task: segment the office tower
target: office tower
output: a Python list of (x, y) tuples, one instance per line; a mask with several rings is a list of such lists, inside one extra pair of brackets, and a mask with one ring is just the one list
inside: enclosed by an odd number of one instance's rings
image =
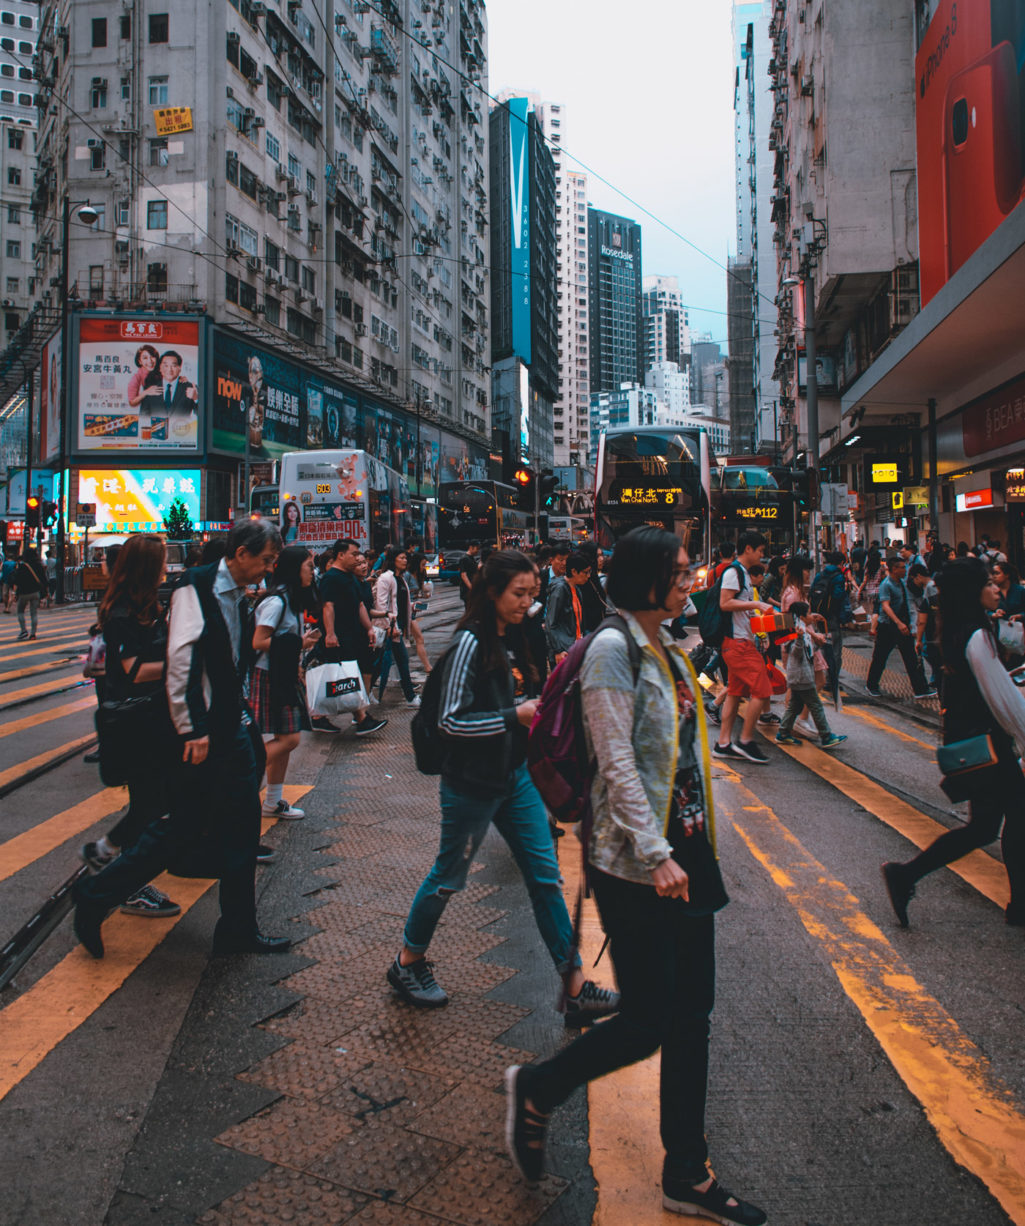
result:
[(592, 394), (615, 391), (624, 383), (642, 383), (644, 370), (644, 335), (642, 309), (642, 272), (641, 227), (632, 220), (589, 207), (588, 225), (590, 389)]

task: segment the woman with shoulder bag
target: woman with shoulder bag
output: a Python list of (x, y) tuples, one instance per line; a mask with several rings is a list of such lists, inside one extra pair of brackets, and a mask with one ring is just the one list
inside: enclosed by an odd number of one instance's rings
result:
[[(142, 752), (125, 754), (129, 805), (125, 814), (106, 835), (81, 847), (80, 856), (92, 872), (99, 872), (125, 849), (134, 845), (151, 822), (167, 813), (170, 801), (170, 781), (176, 765), (178, 739), (171, 722), (164, 690), (168, 626), (157, 595), (164, 578), (166, 554), (163, 538), (152, 534), (131, 535), (116, 555), (109, 582), (98, 609), (97, 624), (105, 646), (104, 671), (101, 702), (150, 699), (132, 718), (145, 741)], [(145, 885), (119, 906), (127, 914), (155, 917), (178, 915), (181, 907), (152, 885)], [(101, 732), (100, 760), (102, 773), (105, 753)]]
[(728, 902), (716, 855), (708, 738), (698, 679), (686, 655), (660, 623), (679, 617), (688, 595), (691, 571), (688, 555), (673, 534), (649, 525), (632, 530), (617, 542), (608, 569), (608, 597), (624, 619), (641, 657), (637, 673), (623, 631), (610, 626), (597, 633), (580, 669), (581, 700), (587, 744), (598, 764), (591, 792), (593, 823), (587, 854), (589, 876), (621, 990), (620, 1011), (541, 1064), (507, 1069), (507, 1141), (513, 1162), (531, 1184), (541, 1178), (548, 1114), (580, 1086), (661, 1051), (661, 1136), (665, 1151), (662, 1179), (663, 1207), (675, 1213), (713, 1217), (719, 1222), (759, 1226), (767, 1220), (765, 1212), (730, 1195), (709, 1172), (705, 1125), (710, 1017), (715, 998), (714, 914)]
[(1025, 700), (1002, 664), (991, 617), (999, 604), (1001, 591), (981, 560), (967, 557), (946, 564), (937, 578), (939, 593), (938, 623), (942, 667), (941, 676), (942, 736), (943, 746), (964, 745), (966, 754), (988, 736), (995, 762), (959, 779), (948, 776), (944, 786), (953, 799), (970, 799), (969, 823), (940, 835), (931, 845), (907, 863), (888, 862), (881, 866), (885, 885), (900, 927), (908, 927), (907, 907), (920, 878), (995, 840), (1003, 824), (1001, 847), (1010, 887), (1010, 901), (1004, 914), (1007, 924), (1025, 928), (1025, 780), (1015, 746), (1025, 746)]
[(411, 678), (406, 638), (410, 633), (412, 600), (406, 577), (409, 556), (404, 550), (389, 548), (385, 554), (383, 565), (376, 582), (374, 617), (386, 626), (387, 639), (385, 643), (378, 684), (378, 699), (382, 702), (392, 660), (396, 663), (404, 696), (408, 706), (417, 707), (421, 704)]
[(262, 808), (262, 816), (294, 820), (302, 819), (306, 814), (283, 798), (283, 791), (290, 755), (299, 744), (301, 731), (312, 728), (299, 675), (302, 652), (312, 647), (321, 637), (316, 629), (304, 632), (303, 617), (313, 590), (314, 558), (305, 545), (289, 545), (279, 553), (268, 587), (256, 607), (253, 649), (257, 654), (250, 676), (250, 699), (255, 721), (265, 736), (267, 789)]

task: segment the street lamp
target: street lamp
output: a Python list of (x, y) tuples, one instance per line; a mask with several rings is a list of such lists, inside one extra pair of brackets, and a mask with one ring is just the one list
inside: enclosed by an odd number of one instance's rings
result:
[[(809, 460), (808, 466), (815, 472), (814, 488), (818, 489), (819, 453), (819, 429), (814, 280), (811, 269), (807, 267), (803, 277), (789, 275), (781, 283), (781, 287), (792, 288), (803, 284), (805, 316), (804, 322), (806, 360), (806, 397), (808, 424)], [(812, 526), (811, 541), (813, 562), (816, 572), (819, 567), (819, 555), (820, 515), (816, 497), (811, 509)], [(799, 390), (799, 359), (797, 365), (797, 385)]]
[(58, 604), (65, 603), (65, 526), (67, 518), (68, 491), (65, 486), (67, 463), (67, 433), (69, 417), (69, 366), (71, 358), (70, 314), (68, 308), (69, 286), (69, 258), (71, 210), (75, 209), (78, 220), (87, 226), (92, 226), (99, 218), (99, 212), (87, 201), (73, 201), (65, 194), (62, 215), (62, 249), (60, 291), (62, 322), (60, 405), (60, 414), (58, 427), (57, 544), (56, 588), (55, 596)]

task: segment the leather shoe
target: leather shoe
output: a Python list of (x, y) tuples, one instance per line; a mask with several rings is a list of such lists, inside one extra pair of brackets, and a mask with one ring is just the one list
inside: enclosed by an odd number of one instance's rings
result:
[(100, 759), (100, 754), (98, 749), (85, 754), (82, 760), (84, 763), (93, 764), (99, 763)]
[(215, 930), (212, 955), (218, 957), (230, 956), (240, 954), (279, 954), (289, 951), (292, 943), (289, 938), (267, 936), (257, 931), (251, 934), (220, 933)]
[(903, 929), (907, 929), (909, 925), (907, 909), (909, 901), (914, 897), (915, 887), (906, 880), (905, 866), (895, 862), (887, 862), (882, 865), (882, 873), (889, 898), (899, 925)]
[(75, 910), (73, 924), (75, 934), (78, 940), (95, 959), (104, 958), (104, 947), (101, 934), (101, 925), (107, 914), (107, 908), (84, 901), (78, 901)]

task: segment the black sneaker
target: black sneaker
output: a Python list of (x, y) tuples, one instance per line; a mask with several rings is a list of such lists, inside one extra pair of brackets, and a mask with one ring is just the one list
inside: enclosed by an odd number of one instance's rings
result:
[(319, 716), (311, 719), (311, 726), (313, 730), (332, 733), (339, 733), (341, 730), (326, 717)]
[(902, 929), (907, 929), (909, 925), (907, 907), (909, 902), (915, 893), (914, 885), (907, 882), (903, 865), (895, 862), (885, 862), (881, 869), (888, 895), (899, 925)]
[(866, 686), (866, 693), (870, 696), (874, 698), (882, 698), (882, 692), (877, 688)]
[(529, 1186), (536, 1186), (542, 1177), (544, 1165), (544, 1148), (549, 1118), (527, 1108), (524, 1080), (525, 1070), (520, 1066), (510, 1066), (505, 1073), (505, 1086), (507, 1099), (506, 1132), (507, 1149), (512, 1162)]
[(88, 842), (80, 848), (80, 857), (91, 873), (98, 873), (115, 859), (118, 853), (104, 853), (100, 851), (96, 842)]
[(712, 749), (712, 756), (718, 758), (730, 760), (739, 760), (742, 756), (733, 744), (729, 743), (725, 746), (715, 743)]
[(355, 731), (355, 735), (362, 736), (370, 734), (380, 730), (388, 723), (387, 719), (375, 718), (369, 715), (357, 724)]
[(565, 1027), (570, 1028), (582, 1028), (591, 1024), (601, 1018), (618, 1012), (620, 1007), (620, 994), (613, 990), (601, 988), (590, 980), (585, 980), (577, 996), (568, 996), (565, 1015)]
[(914, 694), (914, 699), (918, 700), (934, 698), (938, 696), (938, 692), (935, 688), (931, 688), (924, 692)]
[(739, 741), (735, 743), (734, 748), (738, 755), (754, 763), (764, 765), (769, 764), (770, 760), (755, 741), (745, 742)]
[(705, 705), (706, 716), (709, 722), (717, 726), (721, 725), (720, 709), (713, 703)]
[(266, 844), (259, 844), (256, 858), (258, 863), (267, 864), (277, 860), (277, 853), (275, 849)]
[(773, 726), (778, 726), (781, 722), (780, 716), (770, 711), (763, 714), (759, 717), (757, 722), (762, 725)]
[[(701, 1193), (693, 1186), (663, 1175), (663, 1206), (666, 1210), (683, 1215), (708, 1218), (728, 1226), (763, 1226), (767, 1221), (767, 1214), (761, 1209), (734, 1196), (713, 1179), (711, 1185)], [(737, 1203), (730, 1204), (730, 1199)]]
[(175, 916), (181, 913), (181, 906), (171, 900), (168, 896), (151, 885), (146, 885), (120, 905), (119, 910), (126, 914), (160, 918)]
[(387, 972), (386, 977), (394, 992), (410, 1004), (424, 1008), (438, 1008), (447, 1005), (449, 997), (433, 977), (433, 964), (422, 957), (406, 967), (402, 965), (397, 957)]

